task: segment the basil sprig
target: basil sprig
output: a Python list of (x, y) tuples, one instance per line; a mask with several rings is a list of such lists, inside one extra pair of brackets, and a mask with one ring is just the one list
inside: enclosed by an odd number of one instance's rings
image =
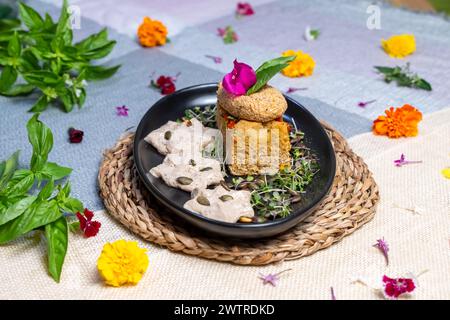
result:
[(432, 89), (431, 84), (422, 78), (420, 78), (417, 74), (410, 72), (410, 64), (408, 63), (403, 67), (398, 66), (394, 67), (390, 67), (378, 66), (373, 67), (380, 73), (383, 74), (385, 83), (389, 83), (395, 81), (398, 86), (408, 87), (421, 89), (429, 91), (433, 90)]
[(27, 95), (34, 91), (38, 91), (40, 95), (30, 111), (35, 112), (43, 112), (50, 103), (56, 102), (61, 104), (66, 112), (72, 111), (75, 105), (82, 107), (86, 98), (86, 81), (105, 79), (112, 76), (120, 66), (107, 67), (98, 65), (92, 65), (92, 61), (106, 57), (114, 48), (116, 41), (108, 39), (107, 29), (91, 35), (78, 43), (73, 43), (73, 33), (70, 25), (67, 0), (65, 0), (58, 21), (54, 22), (50, 15), (41, 16), (37, 11), (23, 3), (19, 3), (19, 14), (20, 20), (0, 20), (0, 64), (3, 68), (0, 77), (0, 95), (11, 96)]
[(27, 125), (28, 137), (33, 150), (29, 169), (18, 169), (19, 152), (15, 152), (10, 158), (0, 163), (0, 244), (8, 243), (33, 230), (44, 230), (48, 249), (48, 266), (50, 275), (59, 283), (63, 263), (67, 250), (68, 236), (68, 228), (65, 213), (75, 213), (83, 210), (83, 204), (78, 199), (70, 197), (70, 185), (68, 181), (63, 185), (54, 182), (70, 175), (72, 169), (47, 161), (50, 152), (53, 146), (53, 136), (51, 130), (38, 119), (39, 114), (35, 114), (29, 121)]
[(265, 62), (255, 71), (257, 80), (255, 84), (247, 90), (247, 96), (259, 90), (266, 85), (268, 81), (272, 78), (279, 72), (289, 65), (289, 63), (295, 59), (295, 56), (289, 56), (285, 57), (279, 57)]

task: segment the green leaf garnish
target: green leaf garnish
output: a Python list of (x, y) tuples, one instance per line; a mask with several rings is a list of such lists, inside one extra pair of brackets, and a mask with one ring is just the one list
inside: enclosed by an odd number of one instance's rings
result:
[(279, 57), (265, 62), (255, 71), (256, 75), (257, 81), (252, 87), (248, 89), (246, 94), (249, 95), (259, 90), (266, 85), (268, 81), (272, 78), (279, 72), (289, 65), (289, 63), (295, 59), (295, 56), (288, 56), (286, 57)]
[(395, 81), (399, 86), (422, 89), (424, 90), (431, 91), (433, 86), (425, 80), (421, 78), (416, 74), (410, 71), (410, 65), (408, 62), (405, 66), (401, 67), (400, 66), (392, 67), (377, 66), (373, 67), (380, 73), (383, 74), (385, 83), (389, 83)]

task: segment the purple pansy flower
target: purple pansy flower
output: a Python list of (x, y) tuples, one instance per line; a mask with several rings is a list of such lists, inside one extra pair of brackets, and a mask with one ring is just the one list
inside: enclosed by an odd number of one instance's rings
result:
[(394, 161), (395, 166), (400, 167), (404, 165), (411, 164), (422, 163), (422, 161), (410, 161), (406, 160), (406, 158), (404, 154), (401, 154), (400, 158)]
[(129, 110), (124, 104), (123, 106), (117, 107), (116, 106), (117, 115), (120, 116), (128, 116), (128, 112)]
[(229, 93), (238, 96), (246, 94), (247, 90), (255, 84), (257, 80), (255, 72), (252, 67), (244, 63), (240, 63), (235, 58), (234, 62), (234, 67), (232, 71), (224, 76), (222, 82), (223, 88)]

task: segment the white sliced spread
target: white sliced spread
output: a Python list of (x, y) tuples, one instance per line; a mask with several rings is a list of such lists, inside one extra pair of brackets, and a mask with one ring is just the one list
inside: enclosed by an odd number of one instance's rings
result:
[(208, 218), (225, 222), (234, 223), (238, 221), (240, 217), (254, 217), (254, 211), (250, 203), (251, 193), (248, 191), (242, 190), (236, 191), (234, 190), (228, 191), (220, 185), (215, 188), (211, 189), (195, 190), (193, 193), (193, 198), (184, 204), (184, 208), (202, 215)]
[(219, 133), (219, 130), (211, 128), (205, 128), (200, 121), (194, 118), (188, 121), (180, 123), (169, 121), (164, 125), (148, 134), (144, 139), (145, 141), (149, 143), (157, 149), (159, 153), (166, 155), (170, 153), (174, 153), (192, 157), (203, 150), (207, 146), (214, 143), (215, 140)]
[(192, 158), (177, 154), (168, 154), (164, 160), (163, 163), (151, 169), (150, 172), (155, 177), (160, 178), (169, 186), (181, 189), (189, 192), (195, 189), (202, 189), (212, 185), (219, 184), (223, 177), (220, 164), (216, 159), (204, 158), (198, 155)]

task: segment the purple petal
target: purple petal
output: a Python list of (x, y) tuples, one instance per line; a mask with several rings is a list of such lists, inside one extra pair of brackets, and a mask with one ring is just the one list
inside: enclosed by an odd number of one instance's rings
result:
[(242, 83), (247, 89), (254, 85), (256, 82), (256, 74), (252, 67), (244, 63), (240, 63), (235, 59), (233, 63), (234, 63), (234, 69), (236, 70), (237, 74), (237, 78), (238, 82)]
[(222, 84), (224, 88), (227, 92), (237, 96), (243, 95), (245, 94), (247, 90), (242, 83), (236, 81), (231, 73), (228, 74), (227, 73), (223, 79)]

